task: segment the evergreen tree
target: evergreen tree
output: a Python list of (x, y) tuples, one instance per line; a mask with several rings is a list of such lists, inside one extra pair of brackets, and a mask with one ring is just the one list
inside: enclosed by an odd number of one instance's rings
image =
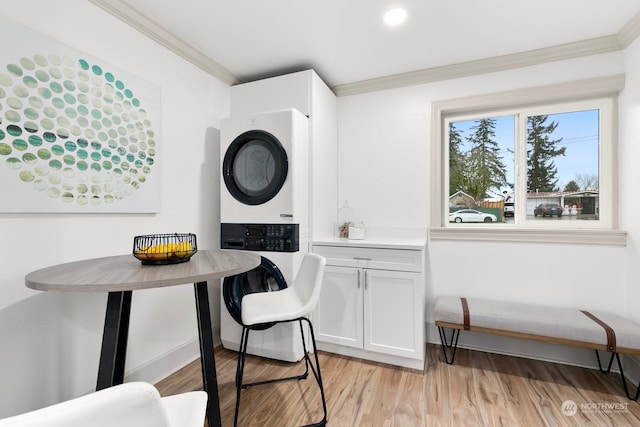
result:
[(449, 195), (453, 195), (458, 191), (466, 191), (465, 180), (466, 157), (461, 148), (463, 141), (459, 130), (456, 128), (454, 123), (450, 123), (449, 128)]
[(563, 139), (550, 139), (553, 133), (558, 125), (555, 121), (549, 124), (545, 124), (548, 118), (547, 114), (539, 116), (529, 116), (527, 119), (527, 166), (528, 170), (527, 181), (527, 189), (530, 193), (538, 191), (543, 192), (558, 191), (558, 187), (557, 168), (553, 159), (558, 156), (564, 156), (566, 147), (556, 148), (557, 144)]
[(493, 189), (497, 192), (503, 186), (507, 186), (507, 181), (505, 172), (506, 167), (502, 162), (502, 158), (499, 152), (499, 147), (495, 139), (495, 130), (496, 120), (488, 118), (475, 121), (475, 126), (471, 127), (473, 133), (466, 138), (471, 145), (468, 155), (468, 169), (466, 176), (468, 184), (466, 192), (477, 200), (481, 200), (488, 196), (489, 190)]
[(578, 184), (577, 184), (575, 180), (572, 180), (567, 183), (563, 191), (568, 192), (576, 192), (580, 190), (580, 188)]

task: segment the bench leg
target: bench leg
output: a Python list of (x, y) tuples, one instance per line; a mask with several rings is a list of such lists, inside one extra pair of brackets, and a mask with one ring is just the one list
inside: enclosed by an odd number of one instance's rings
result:
[(616, 352), (615, 355), (619, 369), (620, 373), (621, 380), (623, 385), (623, 387), (628, 398), (628, 399), (632, 400), (637, 401), (640, 396), (640, 383), (636, 388), (636, 392), (634, 397), (632, 397), (628, 389), (627, 383), (623, 370), (623, 369), (618, 352), (617, 354)]
[[(447, 343), (444, 327), (438, 326), (444, 358), (447, 364), (452, 364), (454, 360), (457, 347), (460, 329), (452, 329), (451, 339)], [(447, 352), (447, 348), (450, 349), (450, 359)]]
[(599, 351), (595, 350), (598, 365), (600, 372), (605, 373), (609, 373), (613, 363), (614, 357), (617, 353), (612, 353), (606, 371), (602, 369), (601, 360), (600, 361)]
[(609, 373), (615, 356), (619, 369), (622, 383), (626, 396), (631, 400), (637, 401), (640, 396), (640, 382), (637, 386), (635, 396), (632, 396), (628, 389), (627, 382), (620, 359), (619, 353), (616, 352), (611, 354), (611, 357), (606, 371), (602, 369), (598, 350), (595, 350), (599, 368), (601, 372), (605, 373)]

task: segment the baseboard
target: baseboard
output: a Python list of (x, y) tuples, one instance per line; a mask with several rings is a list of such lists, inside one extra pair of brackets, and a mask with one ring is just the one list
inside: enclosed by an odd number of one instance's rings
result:
[(423, 372), (424, 371), (425, 363), (424, 359), (414, 359), (406, 357), (385, 354), (372, 351), (368, 351), (361, 349), (324, 342), (317, 342), (318, 348), (320, 350), (355, 358), (388, 364), (391, 365), (413, 369)]
[[(200, 357), (200, 352), (199, 339), (196, 337), (145, 363), (125, 373), (125, 382), (138, 381), (148, 382), (154, 384), (167, 377)], [(214, 334), (215, 341), (215, 346), (220, 345), (219, 334)]]

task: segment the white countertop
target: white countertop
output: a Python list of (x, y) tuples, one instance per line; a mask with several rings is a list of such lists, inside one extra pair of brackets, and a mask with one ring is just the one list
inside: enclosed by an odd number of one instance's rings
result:
[(380, 236), (368, 236), (362, 240), (333, 237), (320, 238), (312, 241), (312, 246), (333, 246), (354, 247), (371, 248), (394, 249), (417, 250), (421, 250), (425, 249), (426, 243), (426, 238), (422, 237), (402, 237)]

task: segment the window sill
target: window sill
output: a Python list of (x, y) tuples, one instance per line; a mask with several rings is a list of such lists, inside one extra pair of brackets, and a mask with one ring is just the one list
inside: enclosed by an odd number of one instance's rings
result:
[(627, 232), (620, 230), (558, 230), (513, 228), (509, 229), (483, 228), (466, 228), (432, 227), (429, 234), (431, 240), (466, 241), (516, 242), (531, 243), (550, 243), (626, 246), (627, 242)]

